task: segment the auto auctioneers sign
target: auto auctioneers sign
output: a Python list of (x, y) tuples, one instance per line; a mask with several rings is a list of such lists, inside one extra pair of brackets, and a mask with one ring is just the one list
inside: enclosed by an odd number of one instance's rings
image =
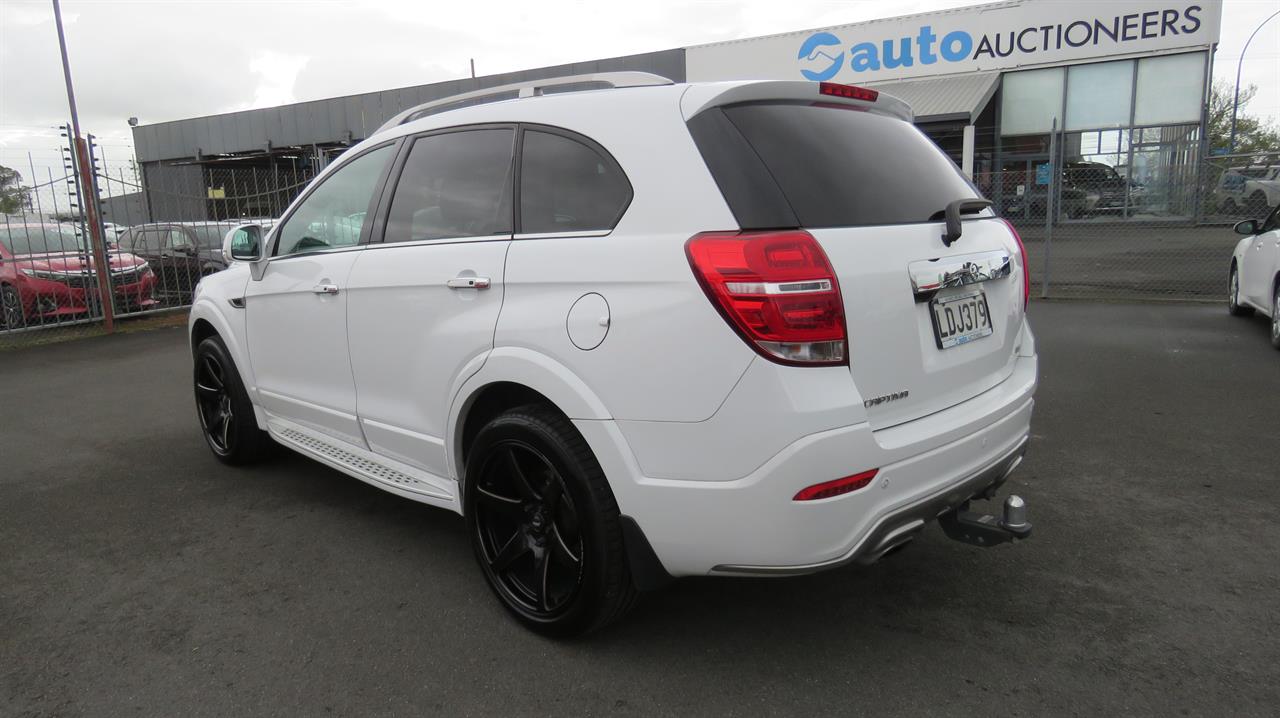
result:
[(1221, 0), (1159, 1), (1131, 0), (1019, 0), (820, 29), (686, 48), (686, 68), (688, 81), (743, 79), (787, 79), (854, 83), (985, 70), (1005, 69), (1155, 51), (1208, 46), (1219, 41)]

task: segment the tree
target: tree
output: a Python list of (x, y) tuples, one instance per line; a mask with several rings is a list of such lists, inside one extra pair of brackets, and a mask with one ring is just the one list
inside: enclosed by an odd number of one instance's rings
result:
[[(1241, 88), (1237, 113), (1235, 154), (1242, 154), (1266, 152), (1280, 152), (1280, 131), (1269, 121), (1245, 114), (1246, 105), (1256, 96), (1257, 86), (1252, 84), (1245, 88)], [(1224, 82), (1215, 82), (1211, 90), (1208, 123), (1209, 155), (1230, 153), (1231, 116), (1234, 97), (1234, 87)]]
[(29, 205), (29, 196), (30, 189), (22, 187), (22, 177), (18, 172), (10, 168), (0, 165), (0, 214), (17, 214), (23, 212)]

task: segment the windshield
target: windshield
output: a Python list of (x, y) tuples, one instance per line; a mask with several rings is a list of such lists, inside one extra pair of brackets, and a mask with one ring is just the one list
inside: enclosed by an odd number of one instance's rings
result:
[(84, 250), (84, 245), (73, 229), (51, 224), (33, 225), (0, 224), (0, 243), (15, 255), (50, 253), (78, 252)]

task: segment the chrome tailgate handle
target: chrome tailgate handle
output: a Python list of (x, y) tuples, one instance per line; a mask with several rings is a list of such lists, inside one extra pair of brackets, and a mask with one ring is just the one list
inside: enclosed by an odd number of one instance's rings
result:
[(1010, 254), (1003, 249), (984, 252), (911, 262), (908, 267), (913, 292), (919, 302), (943, 288), (968, 285), (1006, 277), (1011, 273)]
[(491, 284), (490, 278), (474, 276), (470, 277), (464, 277), (460, 276), (449, 280), (446, 283), (447, 287), (454, 289), (488, 289)]

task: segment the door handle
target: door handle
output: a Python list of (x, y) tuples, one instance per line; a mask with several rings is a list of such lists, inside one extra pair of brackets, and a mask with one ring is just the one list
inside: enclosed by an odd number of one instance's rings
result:
[(466, 288), (481, 289), (487, 289), (492, 285), (489, 277), (460, 277), (462, 276), (446, 281), (446, 286), (452, 289), (462, 289)]
[(313, 293), (321, 295), (337, 295), (340, 291), (338, 286), (335, 284), (318, 284), (312, 288)]

